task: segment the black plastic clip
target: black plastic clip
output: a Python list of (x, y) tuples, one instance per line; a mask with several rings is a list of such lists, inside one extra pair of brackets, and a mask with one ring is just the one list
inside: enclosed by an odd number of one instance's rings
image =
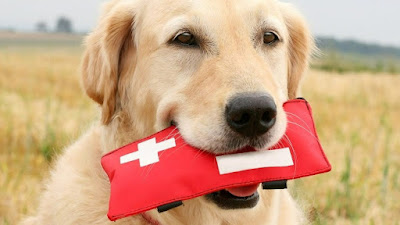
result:
[(169, 203), (158, 207), (157, 209), (159, 213), (161, 213), (169, 210), (179, 206), (183, 205), (183, 202), (181, 201), (177, 201), (175, 202)]
[(287, 180), (278, 180), (280, 181), (276, 181), (266, 182), (262, 183), (262, 186), (264, 190), (282, 189), (287, 189)]

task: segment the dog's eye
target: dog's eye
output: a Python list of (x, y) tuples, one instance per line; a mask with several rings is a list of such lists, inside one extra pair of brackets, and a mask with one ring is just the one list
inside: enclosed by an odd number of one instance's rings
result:
[(179, 44), (189, 46), (193, 46), (197, 45), (196, 39), (193, 34), (192, 34), (188, 32), (184, 32), (176, 36), (173, 41)]
[(265, 32), (264, 35), (263, 39), (264, 43), (269, 45), (274, 43), (280, 40), (279, 39), (279, 38), (275, 33), (271, 32)]

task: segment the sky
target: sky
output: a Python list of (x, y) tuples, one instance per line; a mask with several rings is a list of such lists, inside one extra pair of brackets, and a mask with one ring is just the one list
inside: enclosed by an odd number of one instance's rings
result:
[[(329, 36), (341, 39), (355, 39), (371, 43), (377, 43), (383, 45), (391, 45), (400, 47), (400, 0), (283, 0), (283, 1), (292, 3), (297, 6), (306, 18), (314, 35), (318, 35)], [(96, 23), (100, 8), (101, 3), (108, 1), (106, 0), (0, 0), (0, 28), (12, 28), (19, 30), (29, 31), (34, 29), (36, 23), (43, 21), (47, 23), (49, 29), (54, 29), (57, 18), (61, 16), (66, 16), (72, 20), (74, 29), (81, 32), (85, 32), (92, 29)]]

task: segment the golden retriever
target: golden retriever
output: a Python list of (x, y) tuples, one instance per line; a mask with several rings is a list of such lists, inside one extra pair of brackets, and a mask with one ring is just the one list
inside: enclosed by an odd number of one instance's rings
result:
[(286, 225), (304, 224), (305, 220), (297, 205), (286, 190), (256, 191), (250, 201), (238, 201), (232, 193), (229, 203), (220, 198), (217, 193), (184, 202), (184, 206), (162, 213), (154, 210), (110, 223), (107, 217), (109, 194), (109, 182), (100, 164), (101, 156), (121, 146), (154, 133), (173, 124), (177, 125), (184, 139), (192, 145), (213, 153), (229, 153), (249, 145), (259, 150), (274, 145), (284, 134), (286, 126), (286, 117), (282, 107), (282, 102), (296, 97), (301, 79), (308, 65), (309, 57), (313, 47), (313, 40), (303, 18), (291, 5), (273, 0), (113, 0), (106, 4), (98, 25), (86, 40), (86, 48), (82, 65), (83, 86), (88, 96), (101, 106), (101, 121), (71, 146), (66, 149), (53, 168), (36, 215), (25, 220), (22, 224), (54, 225), (107, 224), (119, 224), (140, 225), (144, 224), (177, 225)]

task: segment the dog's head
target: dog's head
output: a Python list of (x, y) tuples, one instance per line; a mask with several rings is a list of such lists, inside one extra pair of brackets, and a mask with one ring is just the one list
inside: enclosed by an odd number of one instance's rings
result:
[(216, 154), (236, 151), (247, 146), (262, 149), (275, 144), (284, 134), (286, 127), (286, 117), (282, 107), (283, 102), (296, 96), (301, 78), (308, 65), (309, 56), (313, 46), (312, 39), (302, 17), (290, 5), (273, 0), (201, 0), (114, 0), (107, 4), (98, 26), (89, 36), (86, 43), (87, 47), (82, 66), (84, 87), (88, 95), (102, 106), (102, 120), (107, 132), (105, 151), (109, 151), (175, 123), (186, 141), (194, 146)]

